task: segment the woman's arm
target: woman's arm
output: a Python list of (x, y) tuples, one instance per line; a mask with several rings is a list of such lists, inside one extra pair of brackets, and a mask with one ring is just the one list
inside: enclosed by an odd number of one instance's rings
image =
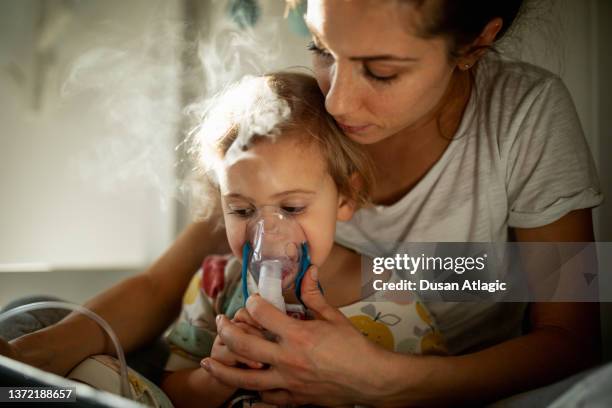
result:
[[(402, 396), (409, 392), (423, 403), (451, 403), (489, 400), (494, 400), (511, 394), (551, 383), (597, 363), (600, 357), (599, 303), (558, 303), (531, 303), (529, 317), (532, 330), (527, 334), (472, 354), (453, 357), (428, 357), (404, 359), (401, 364), (393, 364), (394, 356), (386, 356), (385, 365), (391, 370), (385, 382), (394, 391), (384, 399), (392, 405), (401, 405)], [(514, 230), (517, 241), (528, 242), (593, 242), (591, 211), (587, 209), (572, 212), (552, 224), (539, 228)], [(402, 390), (396, 380), (407, 373), (415, 373), (414, 378), (419, 378), (421, 384), (415, 383)]]
[[(133, 277), (126, 279), (87, 302), (85, 306), (98, 314), (112, 326), (126, 352), (130, 351), (161, 333), (172, 321), (180, 311), (181, 297), (193, 274), (200, 266), (205, 255), (218, 251), (225, 245), (226, 239), (223, 230), (216, 230), (214, 223), (194, 223), (181, 234), (173, 245), (146, 271)], [(103, 353), (111, 354), (115, 353), (112, 343), (96, 323), (83, 316), (73, 313), (55, 325), (21, 337), (10, 342), (20, 360), (48, 371), (64, 375), (87, 356)]]
[[(305, 286), (312, 290), (302, 295), (308, 306), (320, 314), (320, 320), (312, 322), (287, 322), (269, 306), (255, 296), (246, 304), (251, 316), (262, 326), (278, 334), (281, 339), (278, 344), (263, 343), (238, 332), (226, 318), (219, 323), (219, 335), (240, 355), (272, 365), (270, 369), (259, 372), (224, 366), (213, 360), (208, 360), (208, 370), (222, 382), (247, 388), (261, 390), (265, 401), (277, 404), (310, 402), (328, 404), (351, 403), (382, 406), (438, 405), (445, 404), (455, 405), (494, 400), (516, 392), (550, 383), (595, 363), (599, 357), (596, 345), (598, 337), (598, 304), (580, 303), (533, 303), (530, 314), (532, 330), (528, 334), (468, 355), (445, 357), (400, 355), (360, 341), (362, 337), (338, 311), (330, 307), (318, 293), (315, 283), (305, 279)], [(517, 239), (524, 241), (589, 241), (593, 239), (590, 210), (573, 211), (552, 225), (526, 230), (516, 230)]]
[[(423, 357), (388, 355), (381, 358), (381, 366), (387, 368), (382, 373), (387, 373), (380, 386), (381, 393), (377, 405), (386, 406), (429, 405), (457, 405), (496, 400), (509, 395), (551, 383), (593, 364), (596, 360), (589, 341), (577, 341), (577, 333), (569, 330), (567, 324), (553, 325), (545, 323), (528, 334), (499, 344), (476, 353), (453, 357)], [(567, 313), (576, 315), (581, 306), (577, 307), (573, 304), (546, 305), (546, 312)], [(401, 378), (411, 378), (402, 382)], [(589, 312), (588, 307), (582, 312)], [(583, 333), (588, 337), (591, 333)]]

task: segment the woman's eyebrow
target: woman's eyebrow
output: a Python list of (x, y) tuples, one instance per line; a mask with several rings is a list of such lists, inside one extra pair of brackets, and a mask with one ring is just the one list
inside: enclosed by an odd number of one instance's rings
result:
[(364, 56), (349, 57), (349, 60), (354, 61), (372, 62), (375, 61), (391, 61), (414, 62), (418, 61), (418, 58), (408, 57), (400, 57), (392, 55), (386, 54), (382, 54), (384, 55)]
[(304, 20), (305, 23), (312, 36), (314, 37), (314, 39), (321, 42), (320, 35), (316, 29), (306, 20)]
[[(361, 56), (349, 57), (349, 60), (354, 61), (370, 62), (377, 61), (393, 61), (410, 62), (414, 62), (418, 61), (418, 58), (410, 57), (401, 57), (390, 54), (380, 54), (382, 55), (365, 56)], [(321, 43), (324, 47), (328, 48), (324, 41), (322, 41), (320, 36), (314, 28), (306, 22), (306, 26), (307, 25), (315, 41), (316, 42)]]

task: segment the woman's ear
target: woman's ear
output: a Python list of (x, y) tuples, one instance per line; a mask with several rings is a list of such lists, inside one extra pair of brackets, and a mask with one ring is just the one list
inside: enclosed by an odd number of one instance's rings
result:
[(484, 28), (481, 33), (472, 44), (468, 46), (464, 56), (459, 59), (458, 64), (459, 69), (464, 70), (470, 69), (486, 52), (493, 44), (503, 25), (503, 20), (497, 16), (489, 22)]

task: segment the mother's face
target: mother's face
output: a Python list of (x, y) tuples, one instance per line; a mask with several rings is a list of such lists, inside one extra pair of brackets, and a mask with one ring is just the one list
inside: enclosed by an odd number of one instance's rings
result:
[(306, 21), (313, 35), (314, 69), (319, 85), (326, 96), (326, 107), (350, 138), (362, 144), (376, 143), (405, 129), (415, 128), (428, 121), (438, 106), (449, 84), (454, 67), (449, 60), (447, 43), (441, 38), (423, 39), (416, 35), (412, 22), (418, 20), (422, 14), (410, 6), (400, 5), (396, 1), (320, 0), (309, 0)]

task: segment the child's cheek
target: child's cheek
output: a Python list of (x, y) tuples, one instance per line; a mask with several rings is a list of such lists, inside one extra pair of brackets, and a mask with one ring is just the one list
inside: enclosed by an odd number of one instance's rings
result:
[(329, 255), (333, 244), (333, 240), (329, 240), (320, 240), (315, 242), (309, 243), (309, 249), (310, 253), (311, 263), (320, 267), (325, 261)]
[(333, 229), (325, 228), (325, 225), (321, 225), (317, 228), (310, 229), (305, 228), (305, 232), (308, 242), (308, 246), (311, 263), (316, 265), (321, 266), (327, 258), (333, 245), (334, 239), (334, 233)]
[(242, 254), (242, 249), (246, 241), (245, 234), (245, 227), (243, 223), (230, 220), (226, 218), (226, 232), (229, 244), (233, 254), (241, 260)]

